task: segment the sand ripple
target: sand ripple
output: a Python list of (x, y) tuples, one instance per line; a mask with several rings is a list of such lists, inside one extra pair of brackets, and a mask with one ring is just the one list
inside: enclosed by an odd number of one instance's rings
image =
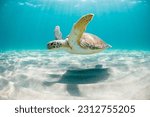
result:
[(74, 55), (63, 52), (36, 51), (9, 51), (0, 53), (0, 99), (150, 99), (150, 72), (150, 52), (142, 51), (113, 50), (109, 50), (98, 54), (85, 56), (86, 55)]

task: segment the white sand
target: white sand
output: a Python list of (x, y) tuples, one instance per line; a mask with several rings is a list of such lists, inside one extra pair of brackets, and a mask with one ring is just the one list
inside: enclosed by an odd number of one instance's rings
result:
[(101, 53), (87, 56), (83, 55), (74, 55), (63, 52), (36, 51), (12, 51), (0, 53), (0, 99), (150, 99), (150, 52), (142, 51), (133, 51), (109, 50)]

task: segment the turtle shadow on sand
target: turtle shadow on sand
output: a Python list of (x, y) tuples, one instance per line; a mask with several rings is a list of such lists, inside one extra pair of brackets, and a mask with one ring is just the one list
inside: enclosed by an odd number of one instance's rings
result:
[(60, 80), (53, 82), (49, 82), (47, 81), (43, 82), (43, 85), (46, 86), (50, 86), (54, 84), (55, 83), (60, 83), (67, 84), (66, 89), (70, 95), (75, 96), (82, 96), (78, 87), (78, 84), (91, 84), (104, 81), (104, 80), (108, 79), (109, 75), (109, 70), (111, 69), (107, 68), (103, 68), (102, 65), (97, 65), (93, 68), (85, 69), (79, 69), (69, 70), (69, 69), (61, 76)]

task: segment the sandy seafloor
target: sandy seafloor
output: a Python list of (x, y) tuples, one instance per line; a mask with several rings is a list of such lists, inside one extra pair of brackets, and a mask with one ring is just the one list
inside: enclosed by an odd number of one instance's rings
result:
[(0, 53), (0, 99), (63, 99), (150, 99), (150, 51), (139, 51), (117, 50), (108, 50), (97, 54), (91, 55), (74, 55), (64, 52), (51, 52), (44, 50), (40, 51), (34, 50), (36, 51), (30, 50), (32, 51), (9, 51)]

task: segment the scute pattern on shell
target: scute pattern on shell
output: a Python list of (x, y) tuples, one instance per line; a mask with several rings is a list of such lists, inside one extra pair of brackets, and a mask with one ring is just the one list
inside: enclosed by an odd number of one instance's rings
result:
[(81, 38), (80, 41), (80, 45), (81, 47), (86, 49), (87, 48), (94, 50), (98, 49), (102, 49), (105, 48), (106, 44), (99, 38), (96, 36), (92, 34), (86, 33), (84, 33)]

